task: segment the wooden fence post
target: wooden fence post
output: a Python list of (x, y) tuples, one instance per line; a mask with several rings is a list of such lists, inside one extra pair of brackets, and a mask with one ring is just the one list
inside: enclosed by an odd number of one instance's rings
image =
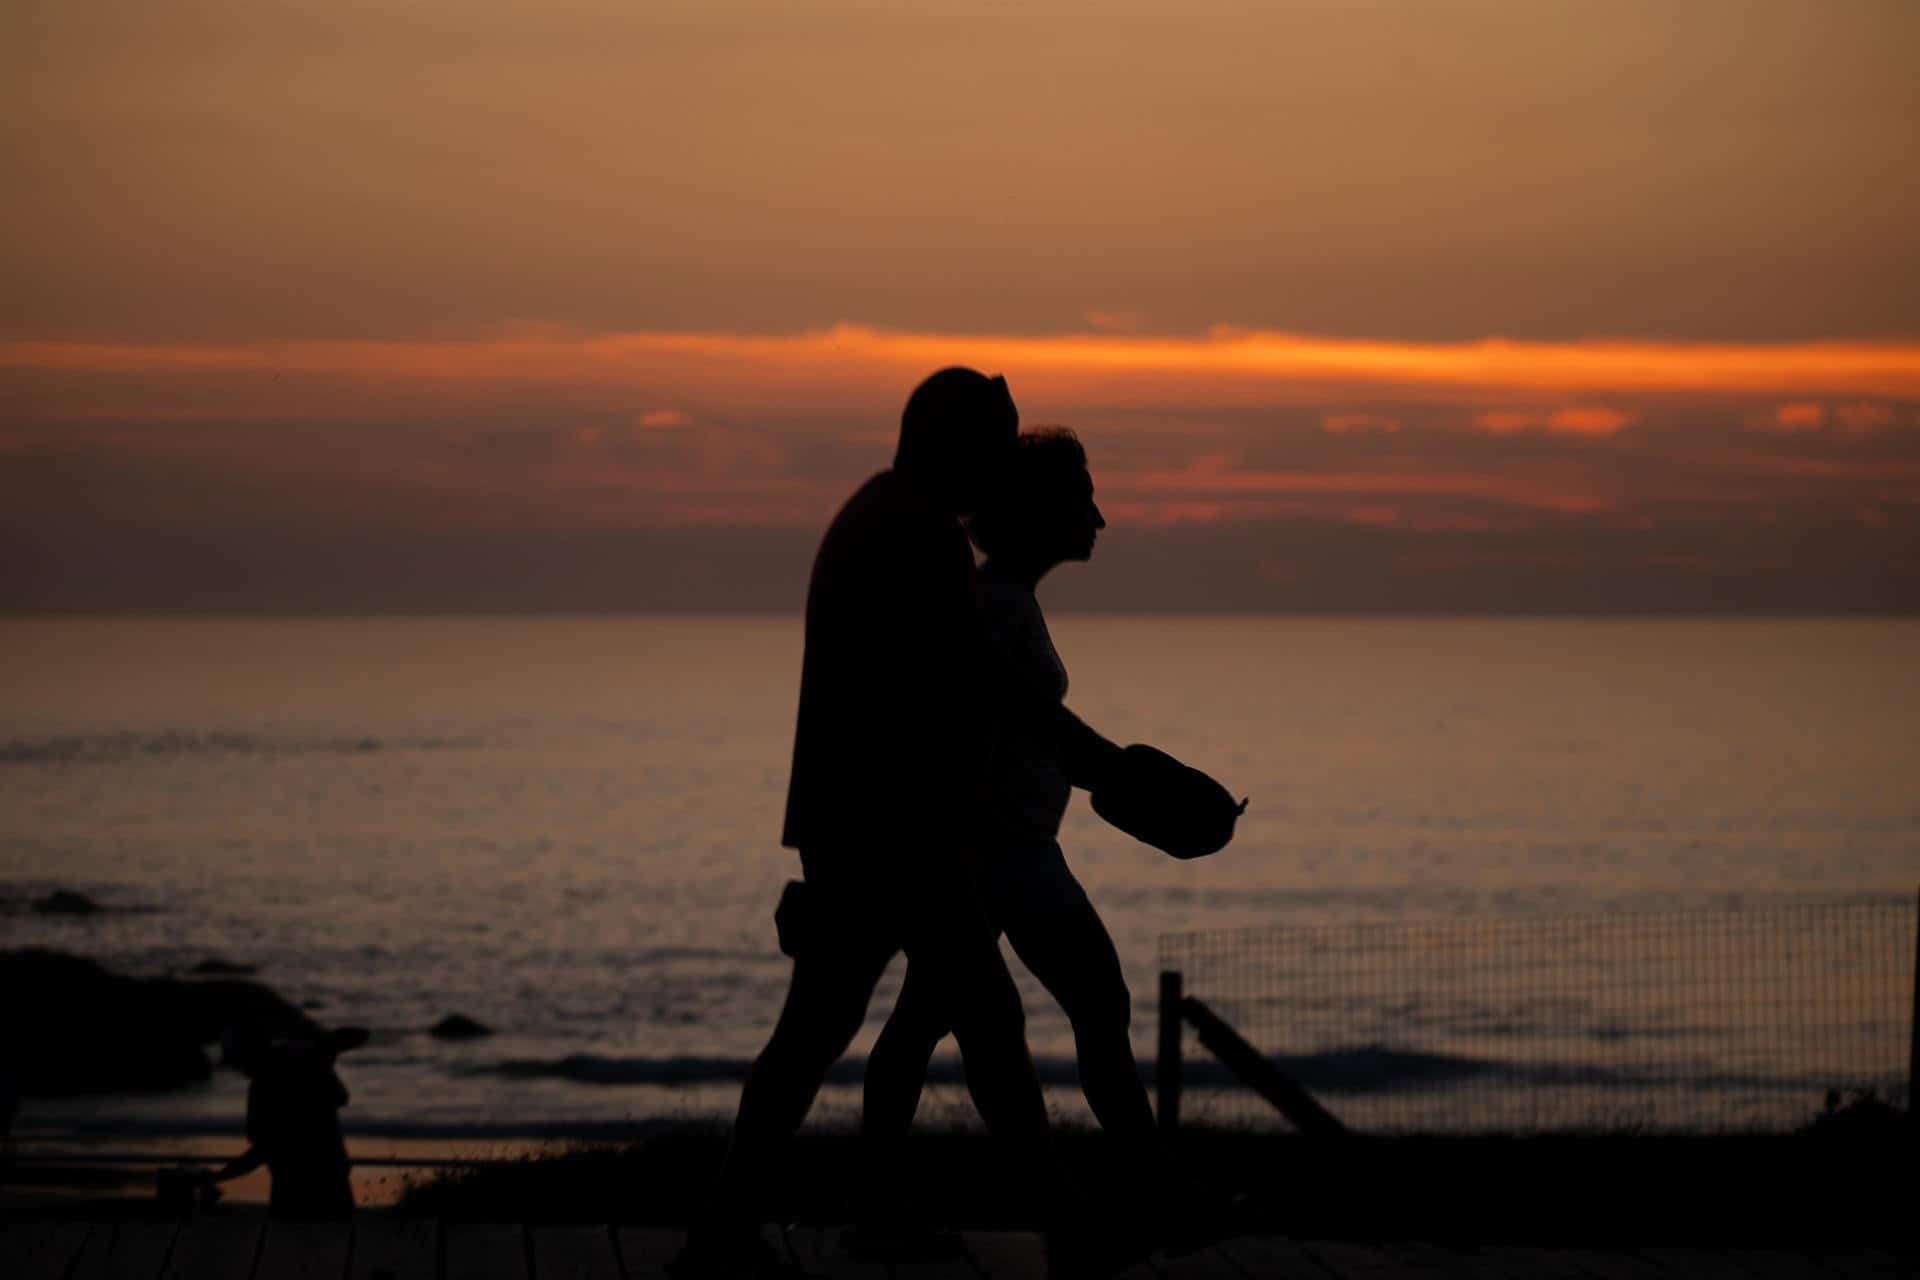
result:
[(1916, 922), (1916, 932), (1913, 1006), (1910, 1021), (1910, 1047), (1907, 1110), (1910, 1119), (1920, 1115), (1920, 922)]
[(1183, 1001), (1184, 1014), (1193, 1024), (1200, 1042), (1244, 1084), (1276, 1107), (1304, 1136), (1334, 1136), (1347, 1134), (1345, 1125), (1202, 1002), (1196, 998)]
[(1159, 991), (1159, 1027), (1156, 1084), (1158, 1100), (1157, 1117), (1159, 1128), (1169, 1134), (1178, 1128), (1182, 1083), (1183, 980), (1180, 971), (1169, 970), (1161, 972)]

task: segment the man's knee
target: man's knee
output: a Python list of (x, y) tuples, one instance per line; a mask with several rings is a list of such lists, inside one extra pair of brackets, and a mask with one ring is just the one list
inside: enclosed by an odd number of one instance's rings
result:
[(792, 988), (763, 1055), (805, 1070), (824, 1070), (846, 1051), (864, 1023), (872, 985), (862, 967), (843, 963), (843, 957), (823, 958), (812, 956), (797, 959)]
[(823, 1073), (842, 1055), (851, 1042), (854, 1032), (845, 1029), (844, 1023), (823, 1018), (781, 1019), (756, 1062), (756, 1070), (764, 1069), (782, 1073), (795, 1072), (802, 1074)]

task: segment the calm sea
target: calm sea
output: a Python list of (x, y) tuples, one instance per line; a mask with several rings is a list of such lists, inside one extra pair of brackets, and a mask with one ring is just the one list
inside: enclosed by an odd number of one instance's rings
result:
[[(796, 618), (0, 621), (0, 928), (5, 946), (57, 946), (139, 974), (178, 973), (209, 957), (258, 966), (260, 978), (328, 1020), (372, 1026), (375, 1041), (346, 1061), (354, 1126), (367, 1131), (486, 1134), (557, 1132), (731, 1106), (734, 1074), (769, 1029), (786, 977), (769, 916), (795, 860), (777, 844), (801, 645)], [(1115, 934), (1135, 987), (1137, 1047), (1151, 1052), (1156, 937), (1165, 931), (1369, 920), (1499, 919), (1669, 908), (1910, 898), (1920, 867), (1920, 621), (1060, 619), (1055, 626), (1077, 709), (1115, 738), (1154, 742), (1208, 769), (1253, 800), (1236, 843), (1218, 858), (1181, 865), (1104, 829), (1077, 796), (1063, 842)], [(26, 1103), (21, 1134), (235, 1129), (241, 1086), (223, 1071), (212, 1086), (163, 1096)], [(1066, 1023), (1029, 982), (1030, 1036), (1063, 1104), (1072, 1091)], [(20, 904), (57, 886), (87, 892), (112, 910), (91, 920), (35, 916)], [(499, 1029), (493, 1038), (448, 1045), (424, 1031), (452, 1011)], [(895, 968), (873, 1009), (870, 1039), (900, 973)], [(946, 1084), (933, 1104), (961, 1110), (959, 1088)], [(844, 1109), (853, 1092), (841, 1082), (825, 1100)]]

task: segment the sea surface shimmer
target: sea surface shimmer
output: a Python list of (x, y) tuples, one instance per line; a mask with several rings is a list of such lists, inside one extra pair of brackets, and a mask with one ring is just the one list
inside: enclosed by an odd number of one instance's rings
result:
[[(471, 1135), (576, 1132), (653, 1117), (725, 1112), (785, 988), (770, 912), (796, 861), (777, 844), (802, 638), (797, 618), (0, 620), (0, 940), (85, 953), (127, 972), (176, 974), (213, 955), (243, 965), (326, 1020), (372, 1026), (374, 1042), (345, 1062), (357, 1130)], [(1177, 864), (1102, 827), (1077, 796), (1063, 843), (1115, 933), (1135, 990), (1137, 1048), (1151, 1052), (1156, 936), (1168, 930), (1370, 920), (1486, 919), (1912, 896), (1920, 864), (1920, 621), (1612, 621), (1067, 618), (1054, 625), (1078, 710), (1114, 738), (1153, 742), (1213, 772), (1252, 801), (1235, 845), (1214, 860)], [(171, 1095), (25, 1103), (20, 1136), (236, 1129), (242, 1082), (222, 1071), (211, 1086)], [(1063, 1017), (1029, 982), (1030, 1036), (1058, 1103), (1073, 1108), (1071, 1040)], [(110, 909), (88, 920), (31, 914), (24, 902), (57, 886), (87, 893)], [(900, 975), (896, 967), (826, 1105), (845, 1110), (864, 1050)], [(446, 1044), (425, 1029), (455, 1010), (498, 1029), (492, 1038)], [(966, 1110), (950, 1065), (929, 1109)], [(915, 832), (900, 832), (899, 857), (915, 858)]]

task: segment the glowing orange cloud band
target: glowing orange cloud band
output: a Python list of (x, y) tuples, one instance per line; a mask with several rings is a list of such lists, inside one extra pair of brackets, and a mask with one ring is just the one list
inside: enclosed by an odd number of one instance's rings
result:
[[(301, 379), (300, 397), (317, 385), (383, 386), (402, 394), (457, 400), (519, 388), (623, 396), (645, 391), (650, 412), (673, 412), (680, 400), (749, 407), (800, 395), (895, 402), (919, 375), (945, 364), (964, 363), (1008, 373), (1019, 396), (1084, 404), (1175, 402), (1197, 406), (1286, 403), (1340, 390), (1373, 400), (1615, 393), (1844, 395), (1920, 400), (1920, 341), (1842, 341), (1788, 344), (1701, 344), (1642, 341), (1407, 343), (1221, 329), (1194, 338), (1093, 334), (1024, 337), (902, 332), (840, 324), (826, 330), (766, 336), (652, 331), (592, 335), (541, 331), (468, 341), (382, 340), (137, 345), (22, 342), (0, 344), (0, 389), (27, 381), (35, 409), (58, 416), (106, 407), (65, 402), (94, 399), (71, 375), (231, 381), (250, 411), (296, 400), (295, 387), (271, 388), (271, 378)], [(35, 374), (57, 377), (62, 395), (34, 385)], [(217, 417), (222, 406), (195, 398)]]

